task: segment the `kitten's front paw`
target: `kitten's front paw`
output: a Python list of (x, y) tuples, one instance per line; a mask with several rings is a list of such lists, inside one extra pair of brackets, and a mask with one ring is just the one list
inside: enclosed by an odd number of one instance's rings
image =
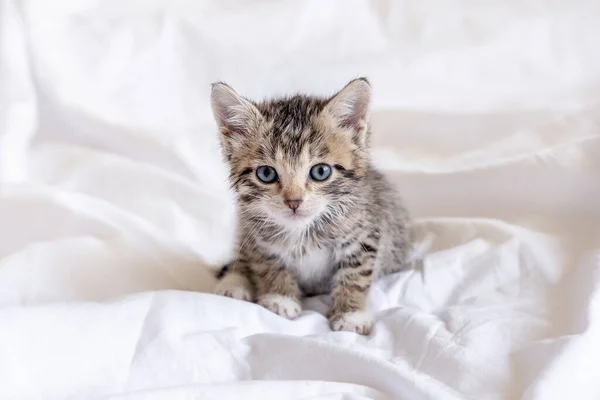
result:
[(286, 317), (290, 319), (295, 319), (301, 312), (301, 306), (296, 299), (286, 296), (275, 294), (266, 294), (268, 295), (261, 296), (258, 301), (258, 304), (271, 311), (281, 316)]
[(334, 314), (330, 319), (331, 328), (335, 331), (348, 331), (357, 333), (363, 335), (369, 335), (372, 329), (373, 324), (373, 320), (370, 314), (364, 311), (355, 311), (339, 314)]
[(237, 274), (232, 274), (224, 277), (218, 284), (215, 289), (215, 294), (236, 299), (251, 302), (253, 296), (250, 288), (250, 284), (244, 276)]
[[(214, 292), (219, 295), (249, 302), (251, 301), (251, 292), (243, 287), (223, 287), (222, 288), (220, 284)], [(222, 285), (225, 286), (227, 285)]]

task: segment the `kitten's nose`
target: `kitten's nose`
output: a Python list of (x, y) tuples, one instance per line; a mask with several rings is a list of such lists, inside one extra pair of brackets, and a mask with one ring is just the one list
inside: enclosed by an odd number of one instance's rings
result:
[(294, 211), (299, 207), (302, 202), (302, 200), (300, 199), (297, 199), (293, 200), (285, 200), (285, 202), (288, 206), (288, 207)]

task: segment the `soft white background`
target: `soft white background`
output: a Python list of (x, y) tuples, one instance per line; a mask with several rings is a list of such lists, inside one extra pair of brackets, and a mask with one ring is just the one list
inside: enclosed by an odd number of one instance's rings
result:
[[(594, 399), (600, 398), (600, 50), (600, 3), (595, 0), (448, 1), (444, 0), (363, 1), (33, 0), (0, 0), (0, 399), (264, 399)], [(330, 331), (322, 314), (327, 299), (309, 299), (302, 317), (292, 323), (251, 304), (206, 294), (215, 283), (208, 268), (228, 258), (232, 247), (233, 213), (208, 102), (211, 81), (225, 80), (250, 98), (301, 91), (329, 95), (357, 76), (368, 76), (373, 86), (373, 135), (375, 161), (400, 188), (414, 217), (417, 235), (434, 237), (431, 249), (417, 270), (388, 277), (375, 286), (370, 302), (378, 321), (371, 337)]]

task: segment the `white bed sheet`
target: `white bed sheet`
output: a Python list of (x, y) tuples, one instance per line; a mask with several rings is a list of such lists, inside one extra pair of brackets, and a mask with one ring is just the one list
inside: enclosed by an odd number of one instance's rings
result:
[[(330, 1), (198, 1), (0, 0), (0, 398), (5, 399), (429, 399), (600, 399), (600, 59), (600, 7), (597, 1)], [(433, 237), (431, 247), (417, 270), (386, 277), (374, 287), (370, 302), (378, 320), (371, 337), (331, 331), (320, 311), (327, 309), (327, 297), (307, 299), (301, 318), (289, 322), (255, 305), (209, 294), (215, 282), (210, 269), (230, 256), (234, 217), (208, 102), (210, 81), (225, 80), (252, 98), (301, 90), (328, 95), (360, 74), (369, 76), (374, 87), (373, 132), (375, 162), (398, 184), (414, 217), (417, 237)]]

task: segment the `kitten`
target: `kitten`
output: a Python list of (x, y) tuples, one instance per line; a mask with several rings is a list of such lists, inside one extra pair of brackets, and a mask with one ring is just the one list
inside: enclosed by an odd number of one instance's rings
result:
[(404, 269), (409, 246), (407, 228), (408, 216), (393, 188), (373, 166), (369, 154), (369, 108), (371, 89), (368, 80), (361, 78), (352, 81), (330, 99), (300, 95), (258, 102), (245, 99), (224, 83), (213, 84), (211, 98), (213, 113), (219, 128), (223, 154), (230, 168), (230, 182), (237, 195), (240, 240), (237, 259), (221, 271), (217, 294), (250, 301), (255, 300), (264, 307), (282, 316), (294, 318), (301, 313), (301, 296), (332, 293), (333, 305), (329, 318), (332, 329), (370, 334), (373, 320), (366, 310), (368, 293), (374, 279), (380, 275)]

